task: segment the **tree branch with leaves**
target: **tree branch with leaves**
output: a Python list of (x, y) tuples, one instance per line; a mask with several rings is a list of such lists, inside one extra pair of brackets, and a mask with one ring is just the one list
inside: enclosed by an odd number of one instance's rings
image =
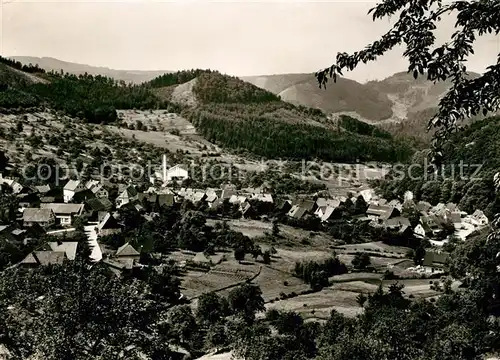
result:
[[(444, 4), (442, 0), (384, 0), (368, 12), (374, 20), (386, 18), (399, 14), (399, 18), (387, 33), (364, 49), (350, 54), (339, 52), (336, 58), (336, 63), (327, 68), (317, 72), (316, 76), (320, 87), (325, 87), (330, 77), (335, 83), (338, 75), (343, 75), (343, 71), (353, 71), (359, 64), (374, 61), (398, 45), (402, 45), (406, 48), (403, 54), (409, 61), (408, 72), (413, 74), (413, 78), (426, 74), (428, 80), (435, 82), (451, 80), (452, 86), (445, 96), (440, 100), (438, 111), (429, 121), (428, 128), (437, 128), (433, 144), (435, 161), (439, 161), (441, 146), (450, 133), (457, 130), (463, 120), (479, 114), (485, 115), (496, 112), (500, 106), (500, 53), (496, 63), (488, 67), (486, 72), (476, 78), (468, 78), (466, 63), (468, 57), (474, 54), (473, 46), (479, 37), (486, 34), (500, 34), (500, 2), (496, 0), (464, 1), (455, 1)], [(435, 32), (443, 16), (456, 15), (455, 31), (448, 42), (437, 46)]]

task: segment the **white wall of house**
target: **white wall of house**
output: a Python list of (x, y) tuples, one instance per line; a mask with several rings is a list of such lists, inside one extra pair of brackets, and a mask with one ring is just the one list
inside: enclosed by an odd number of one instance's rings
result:
[(68, 190), (64, 189), (63, 192), (64, 202), (67, 203), (71, 201), (75, 194), (76, 193), (72, 190)]
[(180, 179), (184, 180), (189, 178), (188, 171), (182, 168), (178, 167), (173, 167), (167, 171), (166, 177), (167, 181), (171, 181), (174, 179)]
[(57, 215), (56, 218), (60, 220), (61, 225), (66, 226), (70, 226), (72, 223), (72, 216), (70, 215)]

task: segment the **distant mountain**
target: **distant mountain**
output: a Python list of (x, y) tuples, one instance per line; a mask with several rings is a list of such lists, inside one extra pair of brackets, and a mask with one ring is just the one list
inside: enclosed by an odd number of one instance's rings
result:
[(117, 80), (122, 80), (128, 83), (132, 83), (137, 84), (149, 81), (161, 75), (172, 72), (167, 70), (148, 71), (134, 70), (118, 70), (105, 67), (99, 67), (64, 61), (49, 57), (14, 56), (10, 58), (27, 65), (30, 64), (38, 64), (39, 67), (48, 71), (60, 71), (61, 69), (65, 72), (78, 75), (86, 73), (93, 75), (101, 75), (113, 78)]
[[(179, 103), (186, 107), (182, 113), (208, 141), (241, 154), (245, 153), (265, 158), (282, 159), (318, 159), (335, 162), (376, 161), (391, 162), (407, 160), (413, 151), (406, 143), (393, 139), (392, 135), (364, 122), (345, 116), (334, 119), (327, 116), (320, 110), (284, 101), (277, 95), (242, 79), (207, 70), (196, 70), (165, 75), (152, 81), (148, 85), (163, 101)], [(289, 84), (282, 82), (273, 84), (276, 90)], [(357, 83), (346, 80), (347, 84)]]
[[(426, 144), (433, 134), (426, 131), (428, 121), (436, 112), (440, 98), (447, 92), (451, 85), (450, 81), (434, 83), (427, 80), (425, 76), (414, 79), (412, 75), (405, 72), (399, 72), (383, 80), (371, 81), (364, 84), (343, 78), (338, 79), (337, 83), (329, 82), (326, 89), (320, 89), (313, 74), (287, 74), (262, 76), (242, 77), (242, 79), (278, 95), (284, 100), (293, 103), (321, 109), (336, 119), (340, 115), (348, 115), (369, 123), (377, 123), (394, 134), (414, 137), (421, 144)], [(474, 73), (469, 73), (473, 78), (481, 75)]]
[(241, 79), (274, 93), (280, 96), (282, 100), (296, 104), (320, 109), (328, 113), (350, 113), (354, 112), (363, 118), (369, 121), (378, 121), (388, 119), (393, 115), (392, 106), (393, 104), (386, 94), (380, 92), (370, 87), (345, 78), (339, 78), (336, 84), (329, 83), (326, 89), (320, 89), (316, 79), (313, 74), (284, 74), (282, 75), (270, 75), (245, 77), (241, 77)]

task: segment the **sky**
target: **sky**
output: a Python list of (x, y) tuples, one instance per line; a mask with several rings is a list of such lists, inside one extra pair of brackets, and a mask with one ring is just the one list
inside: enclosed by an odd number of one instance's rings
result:
[[(61, 60), (117, 69), (138, 70), (175, 70), (195, 68), (212, 68), (231, 75), (242, 76), (289, 73), (309, 73), (331, 65), (337, 52), (352, 52), (361, 49), (387, 31), (392, 23), (389, 19), (373, 22), (367, 11), (377, 4), (373, 1), (293, 1), (211, 1), (207, 0), (157, 1), (146, 0), (126, 1), (76, 1), (0, 0), (0, 54), (4, 56), (22, 56), (53, 57)], [(402, 57), (402, 49), (396, 49), (376, 62), (360, 67), (345, 76), (361, 82), (384, 78), (407, 68), (407, 63)], [(486, 66), (496, 61), (496, 55), (500, 50), (500, 39), (491, 35), (481, 39), (475, 46), (475, 56), (470, 59), (468, 66), (471, 71), (483, 72)], [(439, 28), (438, 41), (445, 41), (453, 29), (453, 19), (447, 18)]]

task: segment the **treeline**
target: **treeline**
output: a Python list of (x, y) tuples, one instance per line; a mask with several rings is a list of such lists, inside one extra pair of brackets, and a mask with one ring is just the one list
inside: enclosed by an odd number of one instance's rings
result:
[(27, 65), (22, 64), (21, 62), (10, 59), (0, 56), (0, 63), (4, 64), (27, 73), (45, 73), (45, 70), (41, 68), (36, 64), (36, 65), (31, 64)]
[(161, 104), (159, 100), (147, 89), (141, 86), (133, 85), (126, 85), (117, 83), (114, 79), (102, 76), (95, 76), (84, 74), (79, 76), (69, 74), (61, 75), (51, 74), (50, 83), (44, 84), (36, 84), (32, 85), (34, 92), (39, 96), (47, 101), (51, 106), (57, 110), (62, 110), (70, 115), (87, 119), (89, 122), (100, 123), (104, 123), (111, 122), (116, 120), (116, 113), (115, 109), (131, 109), (135, 108), (139, 109), (158, 108)]
[[(3, 89), (2, 96), (0, 102), (0, 107), (10, 108), (29, 107), (44, 105), (64, 112), (72, 116), (81, 118), (93, 123), (109, 123), (117, 120), (116, 109), (147, 109), (168, 107), (180, 112), (179, 107), (158, 99), (147, 87), (135, 85), (129, 85), (104, 76), (61, 74), (52, 72), (45, 75), (47, 82), (31, 83), (27, 81), (20, 81)], [(7, 69), (2, 76), (20, 76)]]
[(216, 71), (211, 72), (203, 72), (198, 75), (196, 84), (193, 87), (193, 91), (199, 101), (203, 103), (263, 103), (267, 102), (280, 101), (279, 96), (258, 87), (233, 76), (224, 75)]
[(364, 122), (351, 117), (345, 115), (341, 115), (339, 121), (341, 127), (350, 132), (356, 133), (362, 135), (370, 136), (388, 139), (392, 139), (392, 135), (388, 132), (381, 129), (376, 126), (368, 124)]
[(198, 76), (203, 73), (209, 73), (213, 72), (209, 69), (205, 70), (201, 69), (193, 69), (189, 70), (184, 70), (170, 73), (166, 73), (163, 75), (161, 75), (146, 83), (149, 86), (154, 88), (165, 87), (181, 84), (185, 83), (192, 80)]
[(394, 171), (389, 174), (385, 182), (380, 184), (380, 189), (383, 195), (389, 199), (398, 197), (402, 198), (406, 190), (413, 191), (416, 200), (422, 200), (427, 201), (434, 205), (440, 203), (455, 202), (461, 210), (471, 213), (477, 209), (482, 209), (489, 218), (500, 211), (500, 200), (495, 189), (493, 178), (500, 166), (500, 117), (493, 117), (473, 123), (469, 126), (451, 136), (442, 152), (444, 155), (440, 166), (434, 167), (431, 163), (425, 151), (416, 153), (412, 162), (419, 166), (408, 167), (398, 173)]
[(294, 275), (308, 284), (310, 284), (312, 289), (317, 290), (329, 285), (329, 281), (328, 278), (335, 275), (339, 275), (347, 273), (347, 268), (345, 264), (341, 262), (337, 256), (332, 256), (332, 257), (322, 261), (316, 261), (296, 262), (294, 270)]
[(296, 123), (296, 119), (291, 123), (287, 123), (287, 114), (272, 116), (267, 115), (256, 108), (248, 108), (246, 114), (227, 107), (203, 108), (191, 113), (190, 119), (200, 132), (204, 136), (210, 141), (231, 149), (239, 151), (247, 151), (256, 155), (269, 158), (300, 159), (310, 160), (315, 158), (335, 162), (378, 161), (390, 162), (405, 161), (411, 156), (412, 149), (406, 144), (395, 141), (359, 135), (347, 132), (339, 132), (318, 126), (301, 123)]

